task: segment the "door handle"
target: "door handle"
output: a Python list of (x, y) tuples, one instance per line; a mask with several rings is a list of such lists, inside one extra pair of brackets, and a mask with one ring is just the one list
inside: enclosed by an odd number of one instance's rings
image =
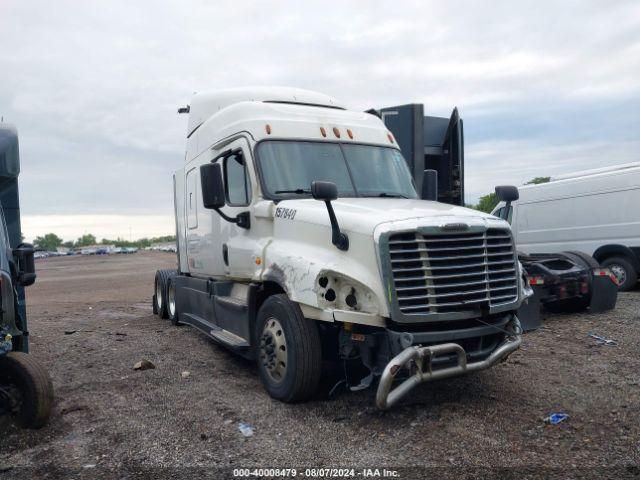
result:
[(228, 255), (228, 248), (226, 242), (222, 247), (223, 260), (225, 265), (228, 266), (229, 266)]

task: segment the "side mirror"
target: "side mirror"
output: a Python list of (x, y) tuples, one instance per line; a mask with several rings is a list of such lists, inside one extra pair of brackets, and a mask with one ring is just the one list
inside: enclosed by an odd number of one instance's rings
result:
[(498, 200), (506, 202), (511, 202), (519, 200), (519, 192), (517, 187), (513, 186), (495, 186), (495, 192)]
[(328, 212), (332, 229), (332, 242), (338, 249), (346, 251), (349, 247), (349, 240), (347, 235), (340, 230), (331, 201), (337, 199), (338, 195), (337, 187), (334, 182), (318, 181), (311, 182), (311, 192), (314, 199), (324, 201), (326, 205)]
[(208, 209), (213, 209), (226, 221), (237, 224), (240, 228), (250, 229), (250, 216), (249, 212), (242, 212), (235, 217), (229, 217), (220, 210), (221, 207), (225, 206), (226, 202), (222, 167), (220, 163), (211, 163), (200, 166), (201, 186), (204, 207)]
[(208, 209), (217, 209), (222, 207), (226, 204), (224, 188), (222, 166), (218, 163), (211, 163), (200, 166), (201, 185), (204, 207)]
[(36, 278), (34, 256), (34, 249), (33, 245), (26, 243), (22, 243), (12, 250), (12, 253), (14, 258), (17, 271), (16, 274), (16, 279), (17, 283), (23, 286), (29, 286), (35, 283)]
[(438, 201), (438, 175), (436, 170), (426, 169), (428, 170), (424, 170), (421, 197), (423, 200)]
[(325, 201), (329, 201), (336, 200), (338, 196), (337, 186), (333, 182), (321, 181), (314, 181), (311, 185), (311, 193), (314, 199), (319, 200)]
[(508, 222), (509, 215), (511, 208), (511, 203), (519, 199), (519, 192), (517, 187), (513, 186), (495, 186), (495, 192), (497, 197), (499, 201), (505, 202), (505, 205), (501, 212), (500, 218)]

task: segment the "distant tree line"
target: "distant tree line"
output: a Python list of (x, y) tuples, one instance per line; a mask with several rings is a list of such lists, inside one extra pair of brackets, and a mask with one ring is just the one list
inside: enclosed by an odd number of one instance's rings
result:
[(54, 251), (59, 247), (63, 247), (71, 249), (100, 244), (105, 245), (114, 245), (117, 247), (130, 247), (145, 248), (153, 244), (175, 242), (175, 236), (170, 235), (157, 237), (143, 238), (133, 241), (128, 241), (119, 237), (116, 240), (103, 238), (99, 243), (94, 234), (84, 234), (75, 241), (65, 241), (54, 233), (48, 233), (43, 236), (39, 236), (35, 238), (33, 243), (37, 250)]
[[(494, 191), (479, 198), (478, 204), (472, 205), (467, 205), (467, 207), (473, 208), (490, 214), (499, 202), (499, 201)], [(537, 177), (525, 183), (525, 185), (528, 185), (546, 183), (550, 181), (550, 177)]]

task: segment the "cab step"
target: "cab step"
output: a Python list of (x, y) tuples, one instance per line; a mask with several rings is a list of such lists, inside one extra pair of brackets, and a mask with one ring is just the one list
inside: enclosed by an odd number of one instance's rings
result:
[(182, 323), (190, 324), (215, 340), (232, 349), (247, 349), (251, 346), (245, 339), (233, 333), (207, 321), (204, 319), (194, 314), (186, 313), (181, 317)]
[(250, 346), (246, 340), (239, 336), (233, 333), (223, 329), (219, 328), (213, 328), (209, 333), (213, 338), (230, 347), (235, 348), (249, 348)]

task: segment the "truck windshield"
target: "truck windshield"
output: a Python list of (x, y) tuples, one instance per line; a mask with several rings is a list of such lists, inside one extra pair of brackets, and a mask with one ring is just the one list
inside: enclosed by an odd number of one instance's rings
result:
[(335, 183), (341, 197), (383, 197), (418, 198), (408, 167), (399, 150), (387, 147), (319, 142), (274, 141), (261, 142), (258, 148), (258, 156), (261, 174), (269, 197), (283, 198), (300, 195), (310, 195), (310, 186), (312, 181), (321, 180)]

